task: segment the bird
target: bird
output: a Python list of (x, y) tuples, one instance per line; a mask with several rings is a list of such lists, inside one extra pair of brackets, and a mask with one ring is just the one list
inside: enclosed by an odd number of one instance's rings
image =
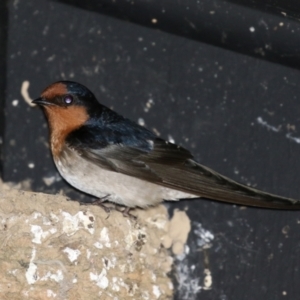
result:
[(157, 205), (164, 201), (177, 201), (183, 199), (199, 199), (203, 198), (245, 206), (265, 208), (293, 210), (300, 209), (300, 201), (271, 194), (242, 184), (228, 178), (211, 169), (196, 162), (192, 154), (185, 148), (165, 140), (146, 128), (121, 115), (100, 103), (92, 92), (82, 84), (71, 81), (58, 81), (45, 88), (39, 97), (31, 102), (42, 107), (49, 125), (50, 137), (50, 146), (54, 162), (60, 174), (70, 185), (83, 192), (93, 196), (95, 203), (101, 204), (107, 201), (123, 206), (128, 211), (133, 208), (146, 208)]

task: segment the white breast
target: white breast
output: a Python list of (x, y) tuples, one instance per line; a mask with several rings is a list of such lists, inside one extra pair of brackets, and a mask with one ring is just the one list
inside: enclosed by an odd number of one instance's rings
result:
[(194, 198), (198, 196), (171, 189), (126, 175), (119, 173), (106, 170), (88, 161), (80, 156), (77, 151), (69, 148), (59, 158), (55, 158), (54, 161), (62, 177), (69, 183), (76, 188), (84, 192), (99, 198), (110, 195), (109, 200), (116, 203), (129, 207), (145, 207), (155, 205), (164, 200), (177, 200), (185, 198)]

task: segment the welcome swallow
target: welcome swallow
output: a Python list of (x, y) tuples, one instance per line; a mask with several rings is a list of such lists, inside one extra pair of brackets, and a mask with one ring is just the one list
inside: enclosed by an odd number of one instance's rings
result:
[(98, 198), (107, 200), (130, 208), (139, 207), (144, 208), (155, 205), (165, 200), (176, 200), (202, 197), (215, 200), (243, 205), (280, 209), (300, 209), (300, 202), (295, 200), (274, 195), (237, 183), (196, 162), (190, 152), (182, 147), (166, 141), (158, 137), (152, 132), (106, 107), (98, 102), (93, 93), (84, 86), (78, 83), (69, 81), (60, 81), (50, 85), (42, 92), (41, 96), (32, 102), (42, 106), (48, 120), (50, 131), (50, 144), (55, 164), (62, 177), (70, 184), (79, 190)]

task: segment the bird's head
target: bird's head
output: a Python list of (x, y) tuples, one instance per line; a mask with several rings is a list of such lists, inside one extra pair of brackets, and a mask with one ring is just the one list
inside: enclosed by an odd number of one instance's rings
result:
[(33, 103), (39, 104), (45, 107), (52, 106), (60, 107), (66, 109), (73, 106), (84, 106), (88, 108), (92, 105), (98, 104), (97, 100), (92, 92), (84, 86), (76, 82), (68, 81), (59, 81), (52, 84), (45, 88), (40, 97), (34, 100), (33, 99)]
[(100, 105), (91, 91), (84, 86), (78, 83), (69, 81), (60, 81), (52, 84), (43, 91), (40, 97), (32, 101), (34, 103), (42, 106), (46, 114), (50, 127), (51, 131), (56, 130), (62, 131), (63, 130), (71, 131), (83, 125), (90, 117), (90, 112), (96, 109), (99, 109)]

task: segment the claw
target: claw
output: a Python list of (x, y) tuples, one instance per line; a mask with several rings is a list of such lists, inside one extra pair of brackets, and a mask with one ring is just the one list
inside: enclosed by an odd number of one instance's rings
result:
[(102, 208), (108, 215), (107, 219), (109, 216), (111, 211), (114, 210), (115, 210), (122, 213), (124, 217), (127, 217), (135, 221), (137, 220), (137, 216), (134, 215), (129, 212), (133, 209), (129, 207), (127, 207), (123, 208), (123, 207), (113, 203), (111, 203), (109, 204), (114, 206), (109, 206), (105, 205), (107, 200), (109, 200), (110, 194), (107, 195), (96, 200), (91, 203), (94, 204), (95, 204)]
[(127, 217), (135, 221), (137, 220), (137, 216), (134, 215), (129, 212), (133, 209), (129, 207), (125, 207), (124, 209), (121, 209), (121, 207), (116, 207), (116, 210), (122, 213), (124, 217)]
[[(95, 200), (95, 201), (92, 202), (92, 204), (95, 204), (102, 208), (107, 214), (109, 214), (111, 214), (110, 213), (113, 208), (106, 205), (105, 206), (105, 202), (109, 199), (110, 195), (109, 194), (105, 196)], [(108, 215), (108, 217), (107, 218), (110, 216)]]
[(108, 200), (110, 196), (110, 194), (107, 194), (107, 195), (97, 199), (91, 203), (95, 204), (102, 204)]

